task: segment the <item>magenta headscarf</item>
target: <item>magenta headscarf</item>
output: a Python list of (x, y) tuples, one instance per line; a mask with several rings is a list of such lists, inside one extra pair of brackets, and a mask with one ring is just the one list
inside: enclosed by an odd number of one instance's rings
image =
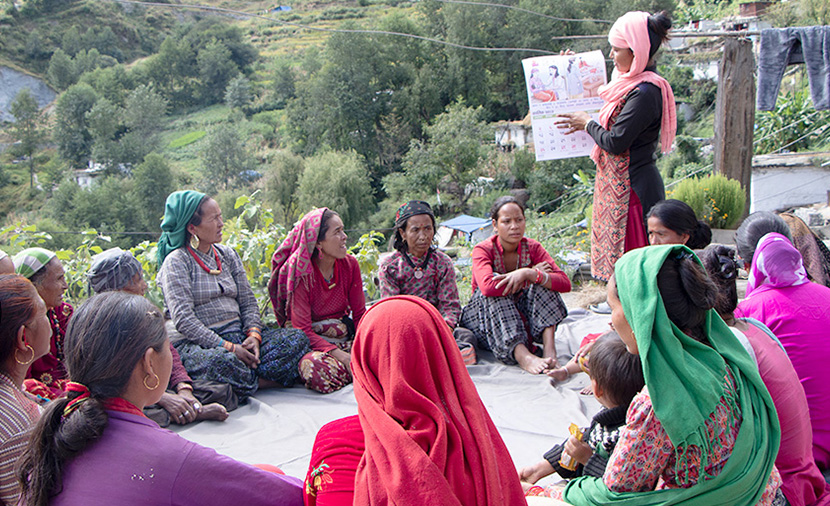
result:
[(756, 292), (760, 293), (769, 289), (790, 287), (800, 285), (808, 282), (806, 271), (803, 266), (801, 254), (786, 237), (778, 233), (770, 233), (763, 236), (759, 241), (753, 257), (746, 292), (747, 297)]
[[(620, 73), (614, 69), (611, 82), (599, 88), (599, 96), (606, 101), (599, 113), (600, 125), (607, 129), (609, 120), (619, 101), (641, 82), (650, 82), (661, 89), (663, 106), (661, 130), (661, 150), (664, 154), (670, 151), (676, 132), (677, 125), (675, 99), (670, 85), (664, 78), (651, 71), (644, 71), (650, 58), (650, 40), (648, 30), (648, 13), (640, 11), (631, 11), (620, 17), (610, 29), (608, 37), (609, 43), (614, 47), (631, 49), (634, 56), (631, 68), (627, 73)], [(598, 160), (600, 148), (595, 146), (591, 156), (594, 161)]]
[(271, 277), (268, 284), (269, 294), (279, 325), (284, 325), (290, 311), (291, 295), (300, 280), (309, 278), (313, 272), (312, 257), (317, 241), (323, 214), (329, 209), (324, 207), (310, 211), (298, 221), (275, 252), (272, 258), (272, 266)]

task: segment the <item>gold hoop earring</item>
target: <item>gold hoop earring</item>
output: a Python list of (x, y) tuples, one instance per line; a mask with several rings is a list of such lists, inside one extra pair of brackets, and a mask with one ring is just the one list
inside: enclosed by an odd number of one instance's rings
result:
[(17, 353), (21, 350), (17, 349), (15, 350), (14, 355), (16, 362), (22, 365), (27, 365), (31, 363), (34, 359), (35, 352), (31, 346), (32, 345), (26, 344), (26, 348), (31, 351), (31, 356), (28, 360), (24, 361), (20, 361), (17, 355)]
[(160, 380), (158, 376), (154, 372), (153, 376), (155, 377), (156, 382), (155, 386), (152, 387), (147, 384), (147, 380), (150, 376), (148, 375), (147, 374), (143, 380), (144, 387), (151, 391), (157, 389), (160, 385)]
[(191, 247), (194, 249), (198, 249), (200, 245), (200, 241), (199, 237), (195, 235), (191, 235), (190, 242)]

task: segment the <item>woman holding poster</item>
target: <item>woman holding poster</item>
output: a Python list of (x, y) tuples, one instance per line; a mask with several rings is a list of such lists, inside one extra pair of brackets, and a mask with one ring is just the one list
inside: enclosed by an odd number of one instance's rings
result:
[(597, 143), (590, 155), (597, 165), (593, 202), (591, 259), (593, 276), (606, 281), (613, 272), (614, 264), (625, 252), (648, 244), (645, 225), (645, 216), (654, 203), (665, 198), (664, 185), (654, 159), (655, 144), (659, 134), (662, 152), (670, 152), (676, 129), (675, 99), (669, 83), (655, 72), (656, 52), (668, 38), (671, 21), (666, 12), (651, 15), (645, 12), (636, 11), (625, 14), (614, 23), (608, 35), (614, 67), (611, 82), (600, 88), (599, 95), (606, 101), (599, 113), (599, 122), (594, 121), (586, 112), (562, 113), (563, 120), (555, 122), (568, 134), (584, 129)]

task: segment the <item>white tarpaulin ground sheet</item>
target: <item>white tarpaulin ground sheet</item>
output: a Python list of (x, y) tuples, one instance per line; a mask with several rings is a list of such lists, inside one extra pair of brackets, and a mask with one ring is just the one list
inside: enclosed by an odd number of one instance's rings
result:
[[(304, 478), (316, 433), (328, 421), (358, 413), (352, 385), (337, 392), (323, 395), (298, 386), (288, 389), (270, 389), (259, 392), (244, 405), (235, 410), (225, 422), (207, 421), (182, 428), (170, 427), (182, 436), (224, 454), (248, 463), (264, 463), (278, 466), (289, 475)], [(527, 374), (517, 366), (506, 366), (496, 362), (491, 354), (479, 352), (479, 364), (467, 367), (483, 401), (518, 467), (528, 465), (541, 459), (544, 452), (567, 437), (570, 422), (586, 427), (601, 407), (593, 397), (579, 394), (588, 383), (587, 375), (580, 373), (556, 387), (550, 385), (547, 376)], [(561, 365), (576, 352), (583, 337), (588, 334), (607, 330), (610, 316), (594, 314), (582, 309), (570, 310), (568, 318), (558, 327), (556, 335), (557, 355)]]

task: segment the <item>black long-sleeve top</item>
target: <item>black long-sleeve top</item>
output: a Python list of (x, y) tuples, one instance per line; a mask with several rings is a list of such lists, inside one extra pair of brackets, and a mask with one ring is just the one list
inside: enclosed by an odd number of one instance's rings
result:
[(629, 92), (626, 102), (609, 132), (595, 121), (588, 122), (586, 130), (600, 148), (616, 156), (629, 149), (629, 175), (631, 184), (641, 203), (645, 216), (655, 203), (665, 198), (665, 190), (662, 178), (655, 163), (655, 157), (662, 119), (662, 96), (660, 88), (650, 83), (641, 83)]

